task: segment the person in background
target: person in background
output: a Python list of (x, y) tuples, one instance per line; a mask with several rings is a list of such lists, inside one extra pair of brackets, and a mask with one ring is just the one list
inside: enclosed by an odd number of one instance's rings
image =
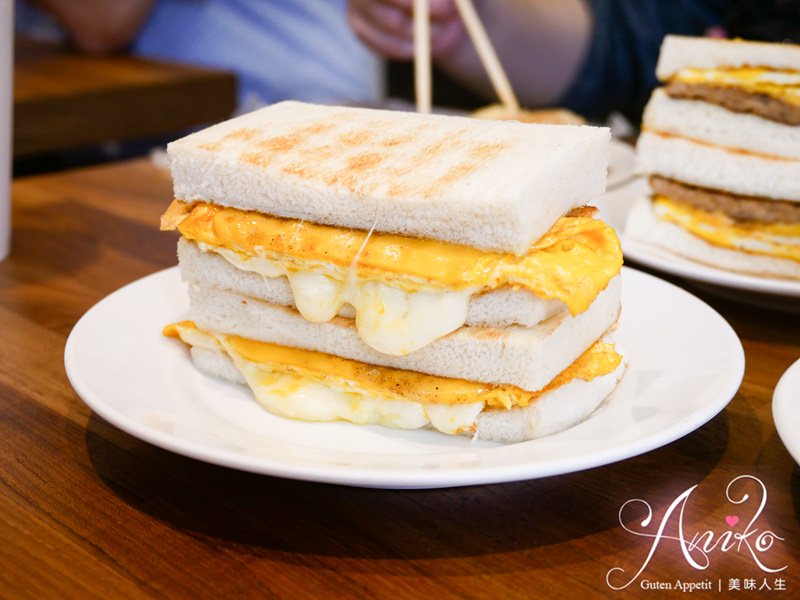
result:
[(80, 51), (96, 54), (126, 51), (138, 56), (227, 69), (239, 76), (239, 104), (242, 111), (284, 99), (294, 99), (326, 103), (375, 103), (382, 95), (382, 62), (355, 38), (345, 19), (346, 0), (81, 0), (40, 0), (25, 2), (17, 0), (17, 31), (41, 33), (44, 17), (49, 16)]
[[(657, 82), (654, 71), (662, 39), (667, 34), (735, 36), (759, 40), (800, 42), (800, 0), (472, 0), (521, 102), (530, 107), (553, 105), (563, 106), (592, 119), (603, 120), (613, 111), (619, 111), (635, 123), (639, 122), (642, 110)], [(393, 60), (413, 59), (413, 0), (349, 0), (348, 19), (357, 36), (372, 49)], [(437, 67), (458, 81), (488, 97), (492, 97), (492, 88), (475, 51), (463, 28), (453, 0), (429, 0), (432, 54)]]

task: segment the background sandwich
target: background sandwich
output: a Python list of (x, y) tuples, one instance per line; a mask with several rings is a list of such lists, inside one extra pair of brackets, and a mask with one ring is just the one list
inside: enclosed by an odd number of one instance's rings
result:
[(625, 231), (632, 237), (661, 246), (698, 261), (731, 270), (766, 276), (800, 279), (800, 46), (668, 36), (662, 47), (656, 74), (666, 86), (655, 91), (646, 109), (638, 148), (639, 170), (649, 175), (653, 196), (633, 206)]

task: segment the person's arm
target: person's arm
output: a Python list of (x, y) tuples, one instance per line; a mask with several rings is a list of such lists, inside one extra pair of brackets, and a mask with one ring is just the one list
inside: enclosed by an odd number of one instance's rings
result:
[[(558, 104), (594, 119), (603, 119), (612, 111), (620, 111), (637, 123), (644, 105), (657, 83), (654, 72), (661, 42), (666, 34), (703, 35), (707, 28), (720, 24), (735, 0), (473, 0), (523, 105)], [(349, 15), (352, 26), (361, 39), (374, 49), (393, 58), (410, 58), (413, 54), (411, 15), (412, 0), (350, 0)], [(471, 87), (489, 96), (492, 92), (478, 60), (460, 25), (451, 0), (430, 0), (434, 55), (440, 67)]]
[(566, 93), (558, 100), (559, 104), (592, 119), (603, 119), (612, 111), (619, 111), (634, 123), (638, 123), (643, 109), (654, 87), (658, 85), (655, 70), (661, 44), (665, 34), (703, 35), (709, 27), (720, 25), (734, 0), (665, 0), (644, 2), (640, 0), (586, 0), (592, 12), (593, 29), (586, 58)]
[(102, 54), (120, 50), (131, 43), (143, 25), (156, 0), (82, 0), (78, 2), (74, 0), (36, 0), (36, 4), (53, 15), (79, 49), (88, 53)]
[[(475, 0), (475, 6), (520, 101), (529, 106), (550, 104), (558, 100), (570, 87), (584, 60), (592, 34), (592, 14), (584, 0), (506, 0), (502, 2), (482, 0)], [(410, 59), (413, 55), (413, 0), (350, 0), (348, 15), (354, 30), (364, 42), (378, 52), (395, 59)], [(471, 42), (465, 33), (452, 0), (430, 0), (432, 47), (437, 65), (445, 72), (488, 97), (493, 94), (491, 85)]]

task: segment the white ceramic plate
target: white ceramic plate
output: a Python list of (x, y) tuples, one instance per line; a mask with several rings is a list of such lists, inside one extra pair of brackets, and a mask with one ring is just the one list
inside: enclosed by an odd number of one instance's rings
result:
[[(625, 235), (625, 220), (630, 209), (635, 202), (649, 193), (646, 179), (638, 178), (629, 183), (607, 193), (599, 199), (597, 203), (602, 218), (619, 232), (625, 257), (644, 265), (664, 272), (720, 287), (780, 297), (785, 300), (771, 298), (769, 303), (766, 298), (750, 297), (758, 303), (779, 304), (785, 308), (800, 307), (795, 298), (800, 298), (800, 282), (784, 279), (773, 279), (732, 272), (701, 264), (671, 253), (666, 250), (630, 238)], [(736, 296), (741, 300), (748, 300), (740, 296)]]
[(248, 389), (203, 375), (195, 369), (181, 343), (161, 336), (162, 326), (187, 316), (187, 298), (176, 267), (148, 276), (113, 293), (89, 310), (72, 330), (65, 349), (65, 368), (75, 390), (98, 415), (130, 434), (158, 446), (205, 461), (244, 470), (283, 477), (370, 487), (401, 488), (443, 487), (521, 480), (577, 471), (624, 459), (662, 446), (694, 430), (716, 415), (736, 393), (744, 372), (744, 356), (740, 342), (730, 326), (713, 309), (680, 288), (643, 273), (625, 268), (623, 276), (623, 313), (616, 336), (631, 364), (614, 394), (588, 420), (569, 430), (538, 440), (506, 446), (427, 431), (403, 431), (344, 423), (313, 423), (287, 420), (268, 413), (254, 401)]
[(779, 381), (774, 391), (772, 408), (773, 416), (778, 434), (789, 452), (798, 464), (800, 464), (800, 360), (798, 360), (786, 371)]

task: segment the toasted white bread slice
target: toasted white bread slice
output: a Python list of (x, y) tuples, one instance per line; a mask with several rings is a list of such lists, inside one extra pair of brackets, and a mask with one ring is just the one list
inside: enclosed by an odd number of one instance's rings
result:
[[(216, 253), (201, 251), (197, 244), (182, 238), (178, 244), (178, 256), (182, 279), (187, 282), (223, 289), (270, 303), (295, 308), (295, 303), (291, 287), (286, 277), (276, 277), (268, 278), (254, 272), (245, 271), (237, 268)], [(508, 287), (474, 296), (470, 299), (466, 325), (477, 326), (504, 327), (515, 324), (532, 326), (568, 309), (564, 303), (557, 300), (545, 300), (526, 290), (517, 290)], [(355, 312), (350, 304), (344, 304), (339, 313), (341, 317), (354, 318)]]
[(255, 340), (322, 352), (367, 363), (455, 378), (497, 384), (509, 384), (531, 391), (540, 390), (575, 360), (617, 321), (620, 310), (620, 278), (616, 277), (596, 299), (588, 310), (574, 317), (566, 313), (557, 315), (533, 327), (514, 326), (503, 328), (463, 327), (407, 355), (395, 356), (379, 352), (368, 346), (359, 338), (353, 320), (339, 317), (324, 323), (307, 322), (297, 311), (220, 289), (190, 284), (189, 289), (191, 319), (202, 329), (214, 332), (237, 335)]
[[(503, 443), (515, 443), (553, 434), (573, 426), (586, 419), (612, 392), (623, 375), (626, 365), (624, 361), (612, 372), (587, 381), (575, 379), (560, 387), (543, 394), (529, 406), (509, 409), (484, 409), (475, 417), (476, 434), (479, 439)], [(245, 385), (247, 381), (231, 360), (221, 349), (215, 350), (192, 346), (191, 355), (195, 366), (205, 373)], [(381, 413), (381, 402), (374, 402), (374, 411)], [(396, 410), (396, 406), (387, 405), (386, 412)], [(285, 402), (290, 403), (294, 400), (286, 397)]]
[(800, 263), (789, 259), (772, 257), (740, 251), (710, 244), (677, 225), (661, 219), (656, 213), (649, 198), (642, 198), (635, 203), (628, 215), (625, 228), (625, 236), (666, 249), (674, 253), (707, 265), (718, 267), (723, 269), (766, 277), (800, 279)]
[(761, 67), (776, 70), (800, 71), (800, 46), (788, 44), (758, 42), (672, 35), (667, 35), (662, 43), (656, 73), (659, 80), (667, 81), (678, 72), (687, 68), (710, 69), (722, 67), (732, 68)]
[(655, 174), (698, 186), (746, 195), (800, 202), (800, 161), (780, 158), (768, 158), (763, 156), (728, 150), (721, 147), (695, 141), (685, 138), (646, 131), (640, 136), (637, 146), (638, 171), (645, 174)]
[(625, 360), (611, 373), (586, 381), (575, 379), (563, 386), (544, 394), (529, 406), (513, 408), (509, 410), (487, 409), (479, 413), (476, 421), (477, 435), (480, 439), (504, 443), (514, 443), (554, 434), (574, 426), (588, 418), (614, 390), (622, 377), (627, 366)]
[(282, 102), (196, 132), (168, 145), (175, 197), (187, 201), (208, 201), (283, 217), (303, 219), (324, 224), (442, 240), (483, 249), (522, 254), (570, 209), (585, 204), (605, 190), (610, 130), (586, 126), (537, 125), (423, 114)]
[(739, 149), (752, 153), (762, 154), (768, 157), (781, 157), (800, 161), (800, 127), (783, 124), (750, 114), (732, 112), (720, 106), (703, 101), (676, 99), (672, 98), (662, 89), (656, 89), (653, 94), (645, 110), (643, 118), (643, 129), (658, 133), (664, 133), (694, 139), (724, 148)]

